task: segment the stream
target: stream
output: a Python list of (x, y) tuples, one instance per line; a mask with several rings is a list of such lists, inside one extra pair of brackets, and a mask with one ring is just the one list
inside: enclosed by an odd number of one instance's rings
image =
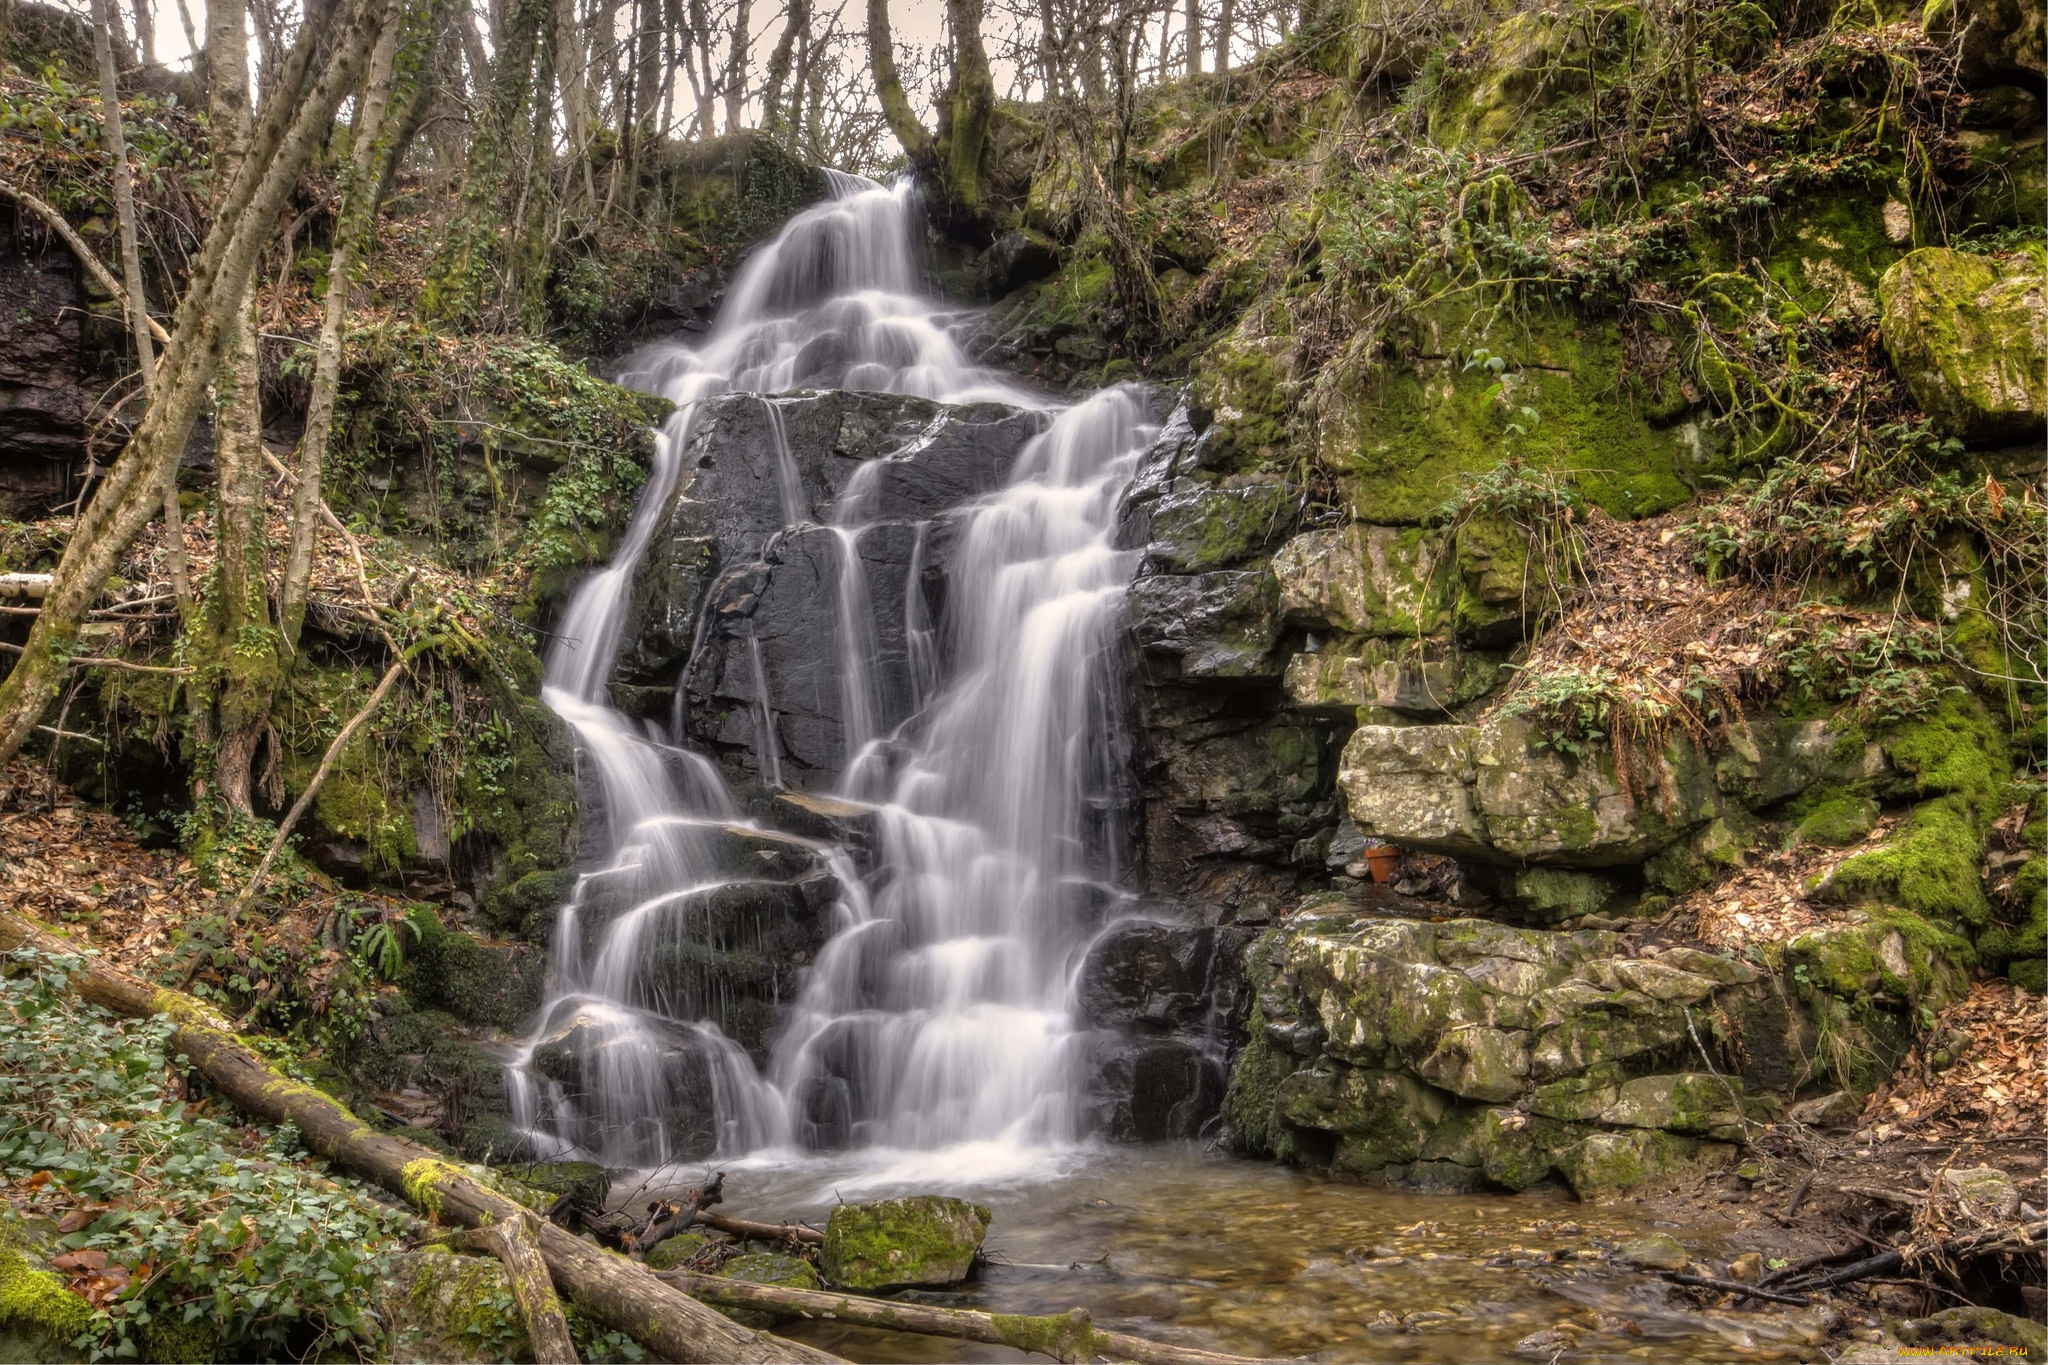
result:
[[(1630, 1204), (1583, 1205), (1559, 1188), (1515, 1195), (1406, 1192), (1331, 1180), (1173, 1143), (1146, 1147), (1075, 1147), (1023, 1180), (933, 1179), (911, 1160), (818, 1156), (793, 1164), (766, 1157), (726, 1164), (726, 1208), (742, 1217), (823, 1225), (834, 1202), (938, 1191), (972, 1199), (993, 1210), (983, 1276), (951, 1292), (905, 1292), (901, 1299), (996, 1312), (1055, 1313), (1084, 1306), (1100, 1326), (1194, 1347), (1255, 1356), (1353, 1362), (1544, 1360), (1550, 1352), (1516, 1353), (1517, 1342), (1549, 1330), (1572, 1337), (1571, 1362), (1789, 1360), (1809, 1353), (1815, 1334), (1796, 1313), (1700, 1311), (1656, 1280), (1608, 1259), (1616, 1245), (1654, 1229), (1672, 1233), (1705, 1258), (1725, 1250), (1723, 1229), (1658, 1225)], [(859, 1362), (1000, 1361), (1026, 1358), (1007, 1348), (807, 1321), (776, 1330)], [(615, 1199), (658, 1196), (622, 1183)]]

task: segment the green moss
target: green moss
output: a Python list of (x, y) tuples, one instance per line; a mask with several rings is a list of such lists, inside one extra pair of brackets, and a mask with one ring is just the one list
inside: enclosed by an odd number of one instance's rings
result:
[(646, 1265), (656, 1271), (672, 1269), (682, 1265), (690, 1257), (703, 1248), (707, 1239), (702, 1233), (683, 1233), (660, 1241), (646, 1253)]
[(418, 1257), (407, 1296), (444, 1341), (468, 1353), (471, 1359), (515, 1359), (526, 1346), (526, 1333), (517, 1304), (502, 1266), (494, 1258), (458, 1255), (439, 1250)]
[(1090, 1318), (1085, 1309), (1075, 1309), (1061, 1315), (992, 1314), (995, 1330), (1004, 1343), (1020, 1351), (1042, 1355), (1058, 1361), (1090, 1360), (1097, 1355)]
[(1766, 272), (1801, 313), (1809, 315), (1873, 317), (1877, 312), (1880, 279), (1901, 252), (1887, 234), (1882, 213), (1883, 193), (1861, 186), (1801, 197), (1776, 216), (1772, 250), (1764, 261)]
[(1926, 717), (1899, 726), (1881, 740), (1886, 755), (1908, 775), (1919, 793), (1949, 793), (1965, 796), (1983, 813), (1993, 813), (2011, 773), (2010, 746), (2003, 728), (1981, 701), (1967, 694), (1950, 694)]
[(39, 1353), (36, 1358), (52, 1360), (77, 1358), (72, 1343), (91, 1330), (93, 1310), (83, 1298), (69, 1291), (55, 1273), (35, 1267), (12, 1241), (0, 1240), (0, 1333), (20, 1338), (25, 1348)]
[(1831, 876), (1830, 891), (1840, 897), (1890, 900), (1917, 913), (1980, 929), (1990, 921), (1991, 908), (1983, 890), (1980, 874), (1983, 846), (1972, 811), (1960, 796), (1944, 796), (1917, 806), (1896, 842), (1843, 861)]
[(1278, 1050), (1265, 1035), (1265, 1020), (1259, 1007), (1255, 1005), (1246, 1026), (1248, 1037), (1233, 1061), (1222, 1109), (1228, 1141), (1233, 1149), (1247, 1154), (1279, 1156), (1284, 1134), (1277, 1115), (1276, 1088), (1293, 1069), (1293, 1060)]
[(1869, 797), (1848, 793), (1829, 793), (1816, 800), (1803, 803), (1796, 812), (1801, 818), (1786, 839), (1786, 848), (1815, 844), (1845, 846), (1859, 842), (1874, 828), (1879, 814), (1879, 805)]
[(190, 1321), (173, 1320), (159, 1314), (140, 1334), (144, 1358), (160, 1365), (203, 1365), (216, 1359), (220, 1344), (220, 1332), (215, 1323), (202, 1319)]
[(1413, 363), (1378, 364), (1339, 379), (1337, 413), (1314, 433), (1320, 463), (1338, 476), (1345, 495), (1379, 522), (1425, 522), (1460, 489), (1462, 475), (1478, 476), (1501, 465), (1507, 441), (1489, 372), (1462, 370), (1458, 361), (1423, 358), (1428, 352), (1461, 354), (1482, 346), (1504, 356), (1523, 380), (1517, 399), (1541, 413), (1540, 424), (1516, 441), (1519, 456), (1534, 466), (1573, 472), (1579, 495), (1612, 515), (1632, 518), (1670, 509), (1692, 496), (1681, 472), (1692, 448), (1678, 431), (1649, 422), (1634, 396), (1641, 382), (1625, 371), (1621, 331), (1611, 321), (1589, 320), (1550, 306), (1533, 306), (1521, 328), (1489, 327), (1475, 310), (1440, 306), (1437, 316), (1418, 320), (1400, 349), (1417, 353)]
[(403, 981), (419, 1003), (442, 1008), (462, 1020), (518, 1031), (541, 1002), (545, 960), (527, 944), (489, 944), (466, 932), (445, 926), (431, 907), (418, 906), (408, 915), (416, 940), (403, 975)]
[(974, 1262), (992, 1215), (986, 1207), (944, 1197), (920, 1196), (833, 1207), (820, 1254), (825, 1276), (835, 1287), (859, 1291), (909, 1285), (947, 1285), (965, 1278)]

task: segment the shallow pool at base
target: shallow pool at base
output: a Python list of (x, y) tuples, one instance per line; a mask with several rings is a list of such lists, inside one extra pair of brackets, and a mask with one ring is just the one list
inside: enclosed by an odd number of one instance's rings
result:
[[(1010, 1180), (976, 1182), (943, 1153), (920, 1181), (917, 1154), (824, 1158), (783, 1167), (760, 1160), (727, 1167), (726, 1210), (739, 1216), (824, 1223), (837, 1193), (850, 1200), (912, 1192), (957, 1194), (992, 1208), (985, 1277), (952, 1292), (916, 1294), (921, 1302), (1010, 1313), (1051, 1313), (1084, 1306), (1098, 1325), (1207, 1349), (1272, 1357), (1310, 1356), (1323, 1361), (1396, 1362), (1548, 1359), (1514, 1352), (1517, 1341), (1551, 1330), (1572, 1338), (1571, 1362), (1793, 1359), (1819, 1338), (1810, 1320), (1796, 1313), (1700, 1313), (1686, 1308), (1659, 1282), (1607, 1260), (1615, 1245), (1657, 1227), (1632, 1206), (1583, 1206), (1561, 1190), (1494, 1195), (1405, 1193), (1323, 1180), (1274, 1166), (1181, 1148), (1074, 1149)], [(782, 1333), (861, 1361), (989, 1361), (1021, 1358), (1008, 1349), (811, 1322), (780, 1327)], [(1723, 1249), (1718, 1229), (1665, 1227), (1705, 1259)]]

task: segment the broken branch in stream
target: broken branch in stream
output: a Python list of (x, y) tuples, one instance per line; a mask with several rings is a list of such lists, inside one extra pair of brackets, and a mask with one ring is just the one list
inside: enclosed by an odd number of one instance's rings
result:
[[(128, 1017), (167, 1016), (176, 1025), (169, 1041), (221, 1096), (254, 1120), (295, 1123), (308, 1147), (336, 1164), (397, 1194), (427, 1217), (447, 1225), (473, 1228), (523, 1215), (527, 1208), (441, 1156), (404, 1138), (377, 1132), (324, 1093), (287, 1077), (246, 1045), (232, 1027), (192, 996), (151, 984), (87, 956), (70, 978), (70, 988), (91, 1004)], [(552, 1224), (537, 1227), (539, 1249), (556, 1286), (585, 1315), (631, 1336), (660, 1358), (678, 1362), (837, 1362), (839, 1358), (803, 1344), (748, 1330), (655, 1276), (641, 1264), (611, 1253)], [(28, 946), (46, 952), (84, 958), (83, 944), (40, 922), (0, 912), (0, 951)]]
[(700, 1210), (695, 1214), (694, 1223), (739, 1237), (773, 1241), (794, 1241), (822, 1245), (825, 1235), (819, 1230), (799, 1224), (773, 1224), (713, 1214)]
[(678, 1269), (657, 1275), (707, 1303), (801, 1317), (828, 1319), (859, 1326), (1003, 1345), (1066, 1362), (1091, 1360), (1099, 1355), (1146, 1365), (1256, 1365), (1252, 1359), (1157, 1342), (1133, 1335), (1094, 1328), (1088, 1312), (1078, 1308), (1061, 1315), (995, 1314), (829, 1292), (790, 1289), (754, 1284)]

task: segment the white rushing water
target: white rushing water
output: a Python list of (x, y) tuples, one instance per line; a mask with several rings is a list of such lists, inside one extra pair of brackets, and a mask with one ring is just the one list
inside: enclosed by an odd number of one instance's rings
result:
[[(910, 1159), (923, 1176), (1030, 1169), (1080, 1136), (1073, 980), (1087, 915), (1111, 874), (1088, 853), (1106, 801), (1113, 721), (1113, 617), (1136, 562), (1111, 544), (1117, 505), (1153, 432), (1138, 391), (1113, 388), (1064, 409), (969, 361), (948, 330), (941, 305), (919, 293), (913, 192), (835, 175), (832, 198), (799, 215), (748, 261), (702, 344), (661, 348), (638, 381), (678, 403), (615, 561), (575, 593), (547, 662), (542, 697), (578, 734), (611, 861), (583, 878), (558, 920), (545, 1022), (511, 1072), (515, 1119), (544, 1152), (583, 1152), (612, 1165), (651, 1167), (673, 1160), (678, 1122), (711, 1124), (719, 1156), (783, 1161), (792, 1150), (843, 1144), (879, 1173)], [(715, 763), (612, 708), (606, 691), (638, 563), (675, 490), (700, 400), (725, 392), (778, 393), (800, 388), (880, 389), (952, 403), (994, 401), (1048, 410), (1051, 422), (1018, 456), (1008, 485), (955, 513), (944, 621), (928, 619), (920, 590), (928, 528), (919, 525), (905, 615), (915, 716), (886, 717), (878, 695), (875, 605), (859, 551), (879, 460), (862, 466), (838, 498), (829, 522), (838, 550), (831, 652), (849, 758), (839, 794), (878, 807), (874, 871), (863, 881), (843, 852), (827, 853), (842, 890), (831, 935), (781, 1022), (766, 1075), (709, 1021), (716, 999), (651, 998), (639, 971), (648, 954), (690, 942), (715, 898), (735, 888), (719, 867), (720, 828), (743, 823)], [(707, 1073), (716, 1115), (677, 1116), (662, 1058), (687, 1045)], [(782, 772), (758, 640), (748, 637), (758, 772), (775, 787)], [(775, 404), (768, 403), (783, 518), (789, 527), (813, 521)], [(572, 1025), (585, 1086), (574, 1098), (533, 1063), (534, 1045)], [(601, 901), (614, 910), (586, 955), (583, 916)]]

